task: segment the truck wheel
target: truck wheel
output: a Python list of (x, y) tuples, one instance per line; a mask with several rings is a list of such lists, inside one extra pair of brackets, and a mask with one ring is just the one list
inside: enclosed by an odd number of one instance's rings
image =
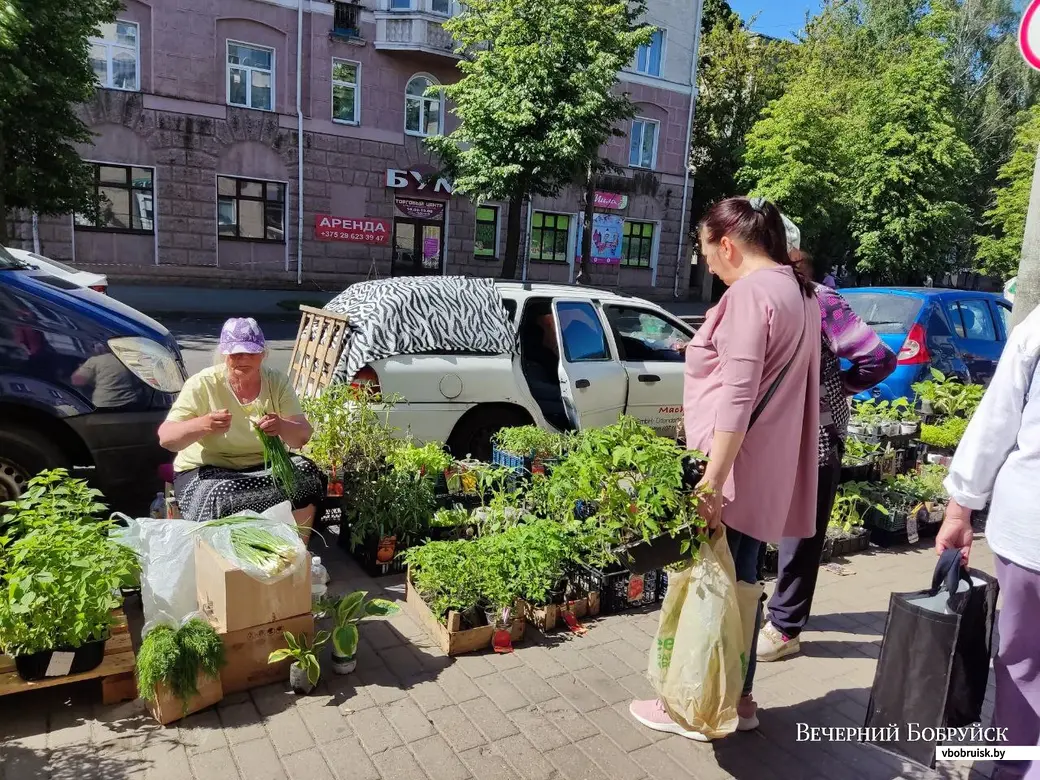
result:
[(39, 434), (25, 429), (14, 427), (2, 427), (0, 433), (0, 501), (13, 500), (20, 496), (29, 480), (42, 470), (57, 468), (68, 467), (69, 460), (59, 447)]
[(492, 456), (491, 438), (501, 429), (532, 424), (533, 420), (527, 413), (513, 406), (489, 406), (477, 407), (467, 412), (456, 425), (447, 443), (449, 451), (457, 459), (471, 457), (488, 463)]

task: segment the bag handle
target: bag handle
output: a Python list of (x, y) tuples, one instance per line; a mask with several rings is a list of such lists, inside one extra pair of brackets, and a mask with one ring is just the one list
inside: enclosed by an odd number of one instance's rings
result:
[(964, 580), (971, 586), (972, 581), (970, 576), (962, 564), (961, 551), (955, 548), (951, 548), (943, 551), (936, 566), (933, 576), (930, 592), (933, 596), (938, 594), (943, 587), (952, 596), (957, 593), (960, 580)]

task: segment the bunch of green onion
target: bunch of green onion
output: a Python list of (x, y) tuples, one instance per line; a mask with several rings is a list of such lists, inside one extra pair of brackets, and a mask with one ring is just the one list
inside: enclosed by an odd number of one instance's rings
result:
[(296, 477), (290, 454), (283, 440), (276, 436), (272, 437), (267, 434), (254, 423), (254, 429), (262, 445), (265, 469), (269, 469), (274, 483), (286, 497), (291, 497), (294, 493), (296, 485)]
[(231, 546), (237, 559), (252, 566), (270, 576), (276, 576), (296, 563), (297, 547), (290, 542), (257, 525), (256, 518), (249, 516), (234, 516), (227, 518), (206, 522), (205, 527), (231, 526), (230, 535)]

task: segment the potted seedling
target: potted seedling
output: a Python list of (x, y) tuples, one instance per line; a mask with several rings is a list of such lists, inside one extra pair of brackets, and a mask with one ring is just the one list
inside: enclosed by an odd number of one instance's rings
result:
[(346, 595), (328, 606), (328, 610), (334, 621), (334, 626), (331, 633), (333, 670), (338, 674), (348, 674), (354, 671), (357, 665), (356, 656), (359, 638), (358, 624), (366, 617), (383, 617), (396, 614), (401, 610), (396, 604), (384, 599), (373, 599), (366, 601), (367, 591), (356, 591)]
[(297, 637), (286, 631), (284, 637), (288, 647), (271, 652), (268, 659), (269, 664), (278, 663), (290, 658), (294, 661), (290, 667), (290, 686), (297, 695), (308, 695), (319, 682), (321, 670), (317, 653), (329, 638), (329, 631), (318, 631), (312, 642), (305, 633)]
[(892, 407), (895, 411), (897, 415), (899, 423), (899, 433), (902, 435), (911, 435), (917, 432), (920, 424), (920, 418), (917, 412), (907, 398), (899, 398), (892, 403)]

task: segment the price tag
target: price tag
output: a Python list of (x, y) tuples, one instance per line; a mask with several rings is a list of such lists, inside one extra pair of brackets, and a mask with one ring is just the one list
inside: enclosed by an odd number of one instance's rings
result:
[(578, 635), (583, 635), (587, 633), (587, 629), (581, 624), (573, 613), (569, 611), (565, 611), (561, 614), (563, 619), (570, 631)]
[(631, 574), (628, 585), (628, 602), (635, 602), (640, 601), (643, 597), (645, 588), (644, 585), (644, 575)]
[(907, 539), (908, 543), (913, 544), (917, 543), (920, 539), (919, 532), (919, 525), (922, 512), (927, 518), (927, 511), (923, 505), (918, 505), (908, 514), (906, 527), (907, 533)]
[(513, 653), (513, 648), (510, 631), (506, 629), (499, 629), (494, 632), (492, 640), (492, 646), (495, 653)]
[(69, 652), (55, 651), (52, 654), (45, 673), (45, 677), (51, 677), (64, 676), (69, 674), (75, 656), (75, 652)]

